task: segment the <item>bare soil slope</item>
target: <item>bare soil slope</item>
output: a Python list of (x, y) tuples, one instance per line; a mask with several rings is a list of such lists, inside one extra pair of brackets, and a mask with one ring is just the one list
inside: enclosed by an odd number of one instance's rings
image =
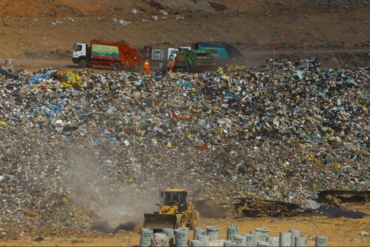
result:
[[(277, 49), (284, 50), (336, 49), (369, 49), (370, 41), (370, 19), (368, 13), (369, 5), (364, 1), (342, 1), (338, 1), (332, 6), (329, 1), (312, 2), (307, 0), (295, 1), (286, 0), (278, 2), (247, 0), (214, 0), (210, 1), (200, 0), (148, 0), (140, 1), (126, 0), (122, 1), (114, 0), (107, 1), (97, 0), (76, 1), (72, 0), (36, 0), (20, 1), (2, 0), (0, 4), (0, 35), (1, 39), (0, 50), (0, 57), (61, 58), (69, 58), (74, 42), (88, 42), (93, 39), (97, 39), (115, 41), (123, 39), (139, 47), (149, 44), (156, 46), (170, 46), (188, 45), (197, 41), (224, 41), (234, 45), (243, 52), (254, 50), (270, 50), (272, 40), (276, 43)], [(112, 18), (132, 22), (126, 26), (112, 22)], [(133, 8), (139, 11), (138, 16), (132, 13)], [(157, 22), (151, 18), (155, 15), (160, 18)], [(160, 10), (166, 11), (169, 15), (164, 15)], [(185, 19), (176, 20), (178, 15)]]

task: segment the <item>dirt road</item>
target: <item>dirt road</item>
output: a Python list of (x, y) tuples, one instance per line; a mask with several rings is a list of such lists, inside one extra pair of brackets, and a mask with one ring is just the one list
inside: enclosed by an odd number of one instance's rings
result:
[[(315, 246), (314, 239), (315, 235), (327, 235), (329, 246), (367, 246), (370, 242), (370, 236), (365, 234), (370, 232), (370, 218), (357, 219), (331, 218), (316, 216), (310, 217), (285, 218), (263, 218), (255, 219), (247, 218), (238, 220), (226, 219), (219, 220), (213, 219), (203, 219), (200, 223), (200, 227), (213, 226), (211, 225), (220, 226), (220, 239), (226, 239), (226, 233), (227, 225), (239, 225), (240, 229), (240, 233), (246, 233), (259, 227), (266, 227), (270, 228), (270, 236), (278, 236), (279, 232), (285, 232), (291, 229), (300, 229), (303, 234), (309, 237), (308, 242), (308, 246)], [(42, 231), (41, 236), (46, 240), (39, 242), (33, 240), (39, 236), (40, 231), (27, 229), (23, 229), (17, 228), (11, 236), (2, 235), (1, 245), (6, 246), (102, 246), (138, 246), (140, 242), (140, 234), (133, 232), (125, 232), (121, 231), (115, 235), (72, 229), (59, 229), (55, 231), (50, 230)], [(192, 239), (192, 230), (189, 237)]]
[[(61, 71), (79, 69), (78, 66), (72, 63), (71, 59), (65, 60), (39, 59), (19, 58), (14, 59), (15, 65), (15, 70), (24, 69), (31, 71), (36, 71), (42, 68), (46, 68), (51, 67), (57, 69)], [(275, 52), (277, 58), (283, 58), (287, 57), (296, 58), (309, 58), (316, 57), (329, 58), (337, 56), (338, 54), (349, 53), (370, 53), (370, 51), (362, 49), (355, 50), (350, 50), (278, 50)], [(255, 51), (244, 51), (243, 53), (246, 58), (246, 66), (249, 67), (259, 66), (261, 64), (267, 59), (273, 57), (273, 53), (272, 50), (259, 50)], [(90, 70), (102, 73), (106, 72), (111, 70), (104, 68), (94, 68)], [(6, 58), (0, 57), (0, 66), (4, 66)], [(325, 62), (321, 64), (324, 66), (333, 66), (332, 63)], [(139, 68), (139, 72), (144, 72), (143, 68)], [(365, 63), (364, 66), (368, 64)]]

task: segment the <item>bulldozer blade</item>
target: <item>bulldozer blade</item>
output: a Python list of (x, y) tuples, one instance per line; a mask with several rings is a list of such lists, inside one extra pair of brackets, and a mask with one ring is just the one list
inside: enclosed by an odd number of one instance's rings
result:
[(144, 222), (143, 227), (155, 230), (159, 230), (165, 228), (171, 228), (175, 229), (176, 227), (176, 223), (177, 219), (176, 214), (144, 214)]

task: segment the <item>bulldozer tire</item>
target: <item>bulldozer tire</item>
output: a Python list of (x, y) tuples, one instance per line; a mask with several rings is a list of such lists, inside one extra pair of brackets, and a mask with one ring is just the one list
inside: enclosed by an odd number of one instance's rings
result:
[(113, 70), (117, 70), (116, 71), (121, 69), (122, 67), (120, 63), (118, 62), (113, 62), (112, 65)]
[(187, 221), (185, 215), (181, 214), (177, 214), (179, 215), (176, 215), (177, 220), (176, 223), (176, 228), (182, 227), (186, 227), (187, 225)]
[(190, 229), (195, 229), (193, 228), (197, 227), (199, 220), (199, 212), (197, 212), (193, 211), (191, 216), (190, 223)]
[(84, 59), (80, 59), (78, 62), (78, 66), (81, 68), (85, 68), (87, 65), (87, 61)]

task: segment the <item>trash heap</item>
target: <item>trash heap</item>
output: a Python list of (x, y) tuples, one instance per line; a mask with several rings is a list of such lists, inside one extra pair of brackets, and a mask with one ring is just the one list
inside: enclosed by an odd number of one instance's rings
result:
[(319, 191), (331, 189), (346, 190), (366, 190), (369, 186), (369, 150), (370, 146), (369, 115), (369, 70), (364, 68), (336, 69), (321, 67), (317, 60), (277, 61), (268, 60), (262, 67), (254, 68), (232, 67), (221, 69), (214, 73), (192, 74), (173, 73), (166, 75), (159, 73), (147, 75), (137, 73), (113, 72), (106, 74), (95, 74), (90, 71), (78, 71), (61, 74), (50, 68), (33, 73), (21, 70), (14, 72), (0, 68), (0, 143), (1, 147), (0, 188), (0, 219), (1, 223), (50, 225), (54, 229), (63, 226), (88, 228), (98, 218), (115, 218), (126, 215), (137, 215), (157, 209), (154, 205), (159, 199), (159, 191), (168, 188), (186, 188), (199, 199), (227, 200), (235, 196), (250, 197), (296, 203), (306, 207)]

